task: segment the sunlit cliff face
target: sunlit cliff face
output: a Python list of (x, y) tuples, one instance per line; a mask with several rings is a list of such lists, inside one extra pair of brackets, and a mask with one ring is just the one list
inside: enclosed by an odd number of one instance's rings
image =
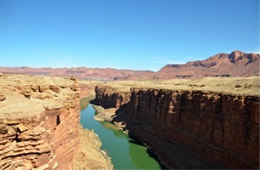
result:
[(11, 75), (4, 75), (0, 77), (0, 91), (2, 98), (0, 105), (0, 126), (2, 130), (0, 132), (0, 143), (2, 150), (0, 154), (0, 165), (1, 169), (10, 168), (15, 168), (30, 169), (34, 168), (53, 169), (60, 168), (62, 169), (71, 167), (72, 159), (79, 142), (78, 138), (79, 116), (79, 89), (77, 83), (73, 80), (61, 78), (23, 76)]

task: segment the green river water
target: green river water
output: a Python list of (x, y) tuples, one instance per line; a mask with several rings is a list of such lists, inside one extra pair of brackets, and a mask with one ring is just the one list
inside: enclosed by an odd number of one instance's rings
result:
[(94, 119), (95, 111), (91, 104), (81, 110), (81, 116), (80, 121), (83, 127), (89, 129), (93, 129), (96, 134), (98, 134), (99, 138), (101, 139), (102, 145), (101, 149), (105, 151), (111, 158), (112, 163), (115, 169), (161, 169), (159, 162), (148, 154), (147, 148), (138, 142), (131, 138), (121, 130), (117, 129), (113, 124), (106, 122), (100, 122)]

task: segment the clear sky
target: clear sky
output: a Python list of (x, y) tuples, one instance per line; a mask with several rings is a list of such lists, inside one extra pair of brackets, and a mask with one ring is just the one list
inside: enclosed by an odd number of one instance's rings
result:
[(183, 63), (192, 60), (204, 59), (214, 54), (224, 52), (228, 53), (234, 50), (241, 50), (247, 52), (259, 52), (259, 0), (0, 0), (0, 66), (63, 67), (76, 67), (80, 66), (91, 67), (109, 67), (129, 69), (146, 69), (157, 70), (166, 64)]

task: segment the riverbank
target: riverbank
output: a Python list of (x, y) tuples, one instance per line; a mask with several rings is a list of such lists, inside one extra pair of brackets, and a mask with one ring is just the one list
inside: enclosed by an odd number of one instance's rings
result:
[[(80, 170), (87, 169), (106, 169), (110, 170), (114, 168), (111, 162), (111, 158), (107, 155), (105, 151), (101, 150), (102, 143), (101, 143), (100, 139), (96, 133), (92, 130), (87, 130), (89, 129), (83, 128), (81, 124), (79, 127), (79, 147), (76, 155), (73, 160), (73, 169), (82, 169)], [(87, 96), (83, 97), (80, 100), (80, 106), (81, 110), (87, 108), (91, 100), (92, 100), (96, 97), (92, 95)]]
[(73, 169), (81, 169), (79, 170), (88, 169), (101, 169), (112, 170), (113, 168), (110, 157), (102, 150), (101, 149), (102, 144), (98, 136), (94, 131), (86, 129), (81, 128), (80, 126), (79, 133), (80, 143), (78, 153), (75, 157), (73, 161)]
[(160, 169), (162, 168), (160, 164), (154, 157), (150, 155), (147, 149), (144, 145), (132, 138), (127, 134), (126, 134), (120, 129), (108, 122), (104, 121), (98, 121), (94, 118), (96, 111), (92, 105), (88, 105), (88, 107), (81, 111), (81, 123), (84, 128), (93, 130), (96, 134), (97, 133), (102, 143), (101, 149), (106, 151), (106, 152), (111, 158), (114, 169)]
[(90, 96), (85, 96), (80, 98), (80, 109), (82, 110), (88, 106), (91, 100), (95, 99), (95, 95), (88, 95)]

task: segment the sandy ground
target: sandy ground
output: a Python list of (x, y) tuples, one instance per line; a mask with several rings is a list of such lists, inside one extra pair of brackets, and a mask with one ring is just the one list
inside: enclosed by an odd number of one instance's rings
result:
[(110, 159), (103, 150), (100, 149), (101, 145), (102, 145), (100, 140), (98, 136), (92, 131), (87, 129), (83, 129), (82, 127), (79, 129), (80, 133), (80, 150), (79, 152), (74, 159), (73, 164), (73, 169), (78, 170), (98, 170), (103, 169), (108, 170), (113, 169), (113, 166)]

